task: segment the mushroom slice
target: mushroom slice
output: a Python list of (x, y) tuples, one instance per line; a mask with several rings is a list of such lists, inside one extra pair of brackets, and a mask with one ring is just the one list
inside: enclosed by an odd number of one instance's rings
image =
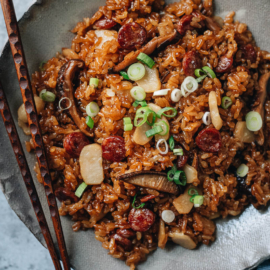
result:
[(155, 50), (160, 48), (162, 47), (169, 42), (175, 39), (177, 35), (177, 33), (175, 30), (173, 33), (165, 36), (155, 37), (142, 48), (141, 49), (134, 52), (129, 53), (124, 59), (123, 61), (113, 68), (115, 72), (118, 72), (124, 69), (128, 66), (136, 62), (137, 60), (137, 58), (140, 53), (144, 53), (148, 55), (149, 55), (155, 51)]
[(159, 76), (159, 73), (156, 67), (153, 67), (151, 70), (148, 66), (144, 65), (145, 66), (145, 70), (146, 72), (144, 77), (136, 82), (138, 85), (144, 89), (146, 93), (151, 93), (161, 89), (161, 84)]
[(158, 247), (162, 249), (164, 249), (168, 239), (168, 233), (166, 233), (166, 230), (164, 221), (161, 218), (159, 224), (158, 242)]
[(198, 180), (198, 174), (197, 170), (193, 167), (187, 164), (186, 164), (183, 169), (183, 170), (185, 173), (187, 179), (187, 183), (190, 184)]
[(196, 248), (196, 244), (190, 236), (183, 234), (185, 233), (179, 232), (169, 232), (169, 236), (173, 242), (187, 249), (194, 249)]
[(146, 131), (150, 130), (152, 127), (146, 123), (144, 123), (144, 124), (138, 127), (137, 126), (133, 135), (133, 140), (136, 144), (143, 145), (144, 145), (150, 141), (153, 137), (154, 136), (148, 137), (146, 135)]
[(252, 143), (255, 139), (255, 134), (249, 130), (247, 129), (246, 122), (244, 121), (238, 121), (235, 127), (234, 133), (234, 137), (238, 139), (240, 142), (247, 143)]
[[(267, 91), (267, 84), (270, 77), (270, 72), (261, 76), (260, 80), (259, 81), (259, 90), (256, 92), (255, 97), (255, 101), (252, 107), (253, 111), (254, 111), (258, 112), (261, 116), (263, 121), (264, 121), (264, 104), (266, 99)], [(256, 140), (260, 146), (264, 144), (264, 140), (263, 127), (258, 131), (258, 133), (256, 137)]]
[(70, 114), (73, 119), (75, 123), (84, 134), (88, 136), (92, 136), (88, 130), (86, 125), (84, 121), (82, 121), (76, 107), (74, 97), (74, 93), (73, 80), (76, 72), (80, 69), (84, 67), (84, 62), (81, 60), (76, 60), (72, 59), (74, 60), (69, 60), (67, 63), (62, 66), (58, 74), (57, 85), (57, 92), (59, 99), (64, 98), (68, 98), (69, 102), (71, 103), (71, 107), (69, 109)]
[(118, 176), (117, 180), (121, 180), (127, 182), (131, 184), (136, 185), (143, 187), (149, 188), (163, 192), (174, 194), (178, 193), (178, 189), (177, 185), (173, 182), (168, 181), (166, 173), (151, 171), (140, 171), (136, 172), (133, 172), (125, 174)]
[(82, 150), (79, 158), (79, 162), (81, 171), (81, 175), (83, 179), (84, 182), (88, 185), (98, 185), (102, 183), (104, 179), (104, 175), (102, 163), (102, 149), (100, 145), (98, 144), (92, 144), (85, 146)]
[(176, 209), (179, 213), (180, 214), (188, 214), (192, 209), (194, 205), (190, 200), (191, 196), (188, 193), (189, 188), (191, 187), (197, 190), (200, 196), (202, 194), (201, 190), (197, 187), (190, 185), (188, 185), (184, 193), (182, 194), (177, 198), (173, 200), (173, 204)]

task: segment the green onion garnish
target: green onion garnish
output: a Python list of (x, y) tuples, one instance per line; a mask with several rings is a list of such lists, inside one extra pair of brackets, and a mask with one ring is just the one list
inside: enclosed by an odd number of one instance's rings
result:
[(214, 72), (210, 67), (206, 66), (201, 69), (206, 73), (207, 73), (207, 75), (211, 78), (216, 78), (216, 74)]
[(243, 164), (241, 164), (238, 168), (236, 174), (237, 172), (237, 175), (241, 177), (245, 177), (248, 173), (249, 171), (249, 167), (247, 165)]
[(91, 129), (94, 127), (94, 123), (93, 119), (89, 116), (86, 117), (86, 122), (87, 126)]
[(198, 78), (203, 76), (206, 75), (206, 72), (201, 69), (196, 69), (194, 72), (195, 76)]
[(148, 138), (157, 134), (161, 133), (163, 130), (161, 126), (155, 126), (154, 128), (147, 131), (145, 132), (147, 133), (145, 133)]
[(190, 198), (190, 202), (194, 203), (194, 198), (198, 195), (194, 195)]
[(45, 89), (41, 91), (40, 94), (40, 98), (46, 102), (54, 102), (56, 97), (56, 95), (54, 93), (50, 92)]
[(90, 117), (94, 117), (95, 116), (99, 113), (100, 109), (97, 103), (95, 102), (90, 102), (86, 107), (86, 112)]
[(204, 80), (207, 76), (208, 75), (204, 75), (200, 77), (195, 80), (199, 83)]
[(138, 207), (135, 207), (135, 204), (136, 198), (139, 193), (136, 193), (133, 199), (132, 206), (132, 207), (136, 209), (143, 208), (145, 204), (145, 203), (140, 204)]
[(40, 63), (39, 69), (43, 71), (45, 70), (43, 67), (47, 62), (44, 61)]
[(131, 79), (129, 80), (137, 81), (141, 79), (145, 76), (145, 67), (140, 63), (137, 63), (133, 64), (129, 67), (127, 72), (128, 76)]
[(141, 107), (146, 107), (147, 106), (147, 102), (145, 100), (141, 101), (136, 100), (132, 105), (132, 106), (137, 107), (139, 105), (143, 106)]
[(252, 111), (248, 113), (247, 112), (246, 119), (246, 124), (247, 128), (251, 131), (256, 131), (260, 130), (263, 124), (261, 115), (258, 112)]
[(173, 181), (178, 185), (185, 186), (187, 182), (187, 179), (184, 171), (181, 171), (177, 170), (174, 175)]
[(95, 87), (93, 88), (97, 88), (99, 84), (99, 79), (95, 78), (91, 78), (89, 83), (90, 87), (92, 85)]
[(202, 195), (195, 195), (195, 197), (193, 199), (194, 207), (199, 207), (203, 204), (204, 198)]
[(225, 97), (222, 98), (221, 106), (223, 109), (227, 109), (232, 105), (232, 101), (230, 97), (225, 96)]
[(129, 80), (130, 80), (129, 76), (128, 75), (125, 71), (120, 71), (120, 74), (124, 79)]
[(170, 171), (168, 171), (167, 176), (168, 181), (173, 181), (173, 180), (175, 173), (177, 170), (176, 166), (174, 165)]
[(137, 128), (138, 127), (142, 125), (146, 122), (151, 126), (153, 126), (155, 122), (156, 117), (156, 113), (153, 111), (148, 107), (141, 107), (141, 108), (137, 110), (136, 115), (134, 120), (134, 124)]
[(169, 130), (169, 126), (166, 121), (162, 120), (159, 121), (155, 123), (154, 122), (154, 127), (160, 127), (162, 128), (162, 132), (159, 133), (159, 135), (164, 136), (168, 134)]
[(130, 92), (131, 95), (135, 100), (142, 101), (144, 100), (146, 96), (146, 92), (145, 91), (142, 87), (136, 86), (132, 88)]
[(173, 149), (173, 151), (174, 155), (178, 155), (182, 156), (184, 153), (183, 154), (183, 149)]
[(188, 195), (192, 196), (197, 195), (198, 195), (198, 191), (194, 188), (190, 188), (188, 191)]
[(143, 63), (148, 66), (148, 67), (152, 69), (152, 68), (155, 64), (154, 60), (146, 54), (142, 53), (141, 52), (137, 58), (137, 60), (141, 61)]
[[(161, 118), (162, 115), (169, 118), (175, 117), (177, 114), (177, 110), (171, 107), (166, 107), (162, 109), (157, 112), (157, 117), (160, 118)], [(168, 111), (172, 111), (172, 114), (170, 115), (164, 113)]]
[(131, 122), (131, 118), (130, 117), (126, 117), (123, 119), (124, 123), (124, 131), (131, 131), (133, 128), (133, 124)]
[(172, 135), (169, 139), (169, 146), (172, 151), (173, 151), (175, 146), (175, 142), (173, 137)]
[(88, 185), (84, 182), (80, 184), (75, 193), (75, 194), (79, 199), (81, 197)]

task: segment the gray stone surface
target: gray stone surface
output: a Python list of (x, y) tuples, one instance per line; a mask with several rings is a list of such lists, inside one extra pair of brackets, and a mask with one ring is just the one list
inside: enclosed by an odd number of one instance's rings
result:
[[(48, 251), (42, 246), (28, 229), (19, 219), (9, 206), (2, 192), (0, 190), (0, 203), (1, 207), (0, 212), (1, 217), (0, 222), (0, 270), (52, 270), (53, 266)], [(19, 19), (33, 2), (33, 0), (14, 0), (14, 4), (17, 16)], [(1, 50), (7, 40), (6, 30), (3, 16), (1, 10), (0, 15), (0, 46)]]

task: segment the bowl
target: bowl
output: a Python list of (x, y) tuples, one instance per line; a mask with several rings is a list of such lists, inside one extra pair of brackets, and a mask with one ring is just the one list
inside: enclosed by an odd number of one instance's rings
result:
[[(259, 211), (251, 206), (239, 217), (217, 221), (217, 240), (210, 246), (201, 246), (195, 250), (187, 250), (169, 243), (165, 250), (159, 249), (148, 256), (147, 261), (137, 266), (139, 270), (146, 269), (151, 270), (192, 269), (209, 270), (244, 269), (254, 267), (267, 258), (270, 253), (270, 231), (268, 230), (270, 222), (270, 210)], [(85, 0), (45, 0), (35, 3), (19, 22), (26, 57), (30, 74), (39, 68), (40, 63), (54, 56), (61, 48), (70, 46), (73, 35), (70, 31), (83, 17), (91, 17), (105, 1)], [(0, 185), (12, 209), (43, 245), (46, 245), (37, 222), (18, 167), (3, 124), (1, 119), (0, 124)], [(112, 269), (125, 270), (129, 268), (124, 263), (107, 255), (107, 250), (103, 249), (100, 242), (96, 241), (93, 230), (76, 232), (72, 231), (72, 220), (68, 217), (61, 217), (62, 225), (71, 262), (75, 270), (102, 269)], [(236, 18), (242, 22), (247, 23), (254, 36), (257, 43), (261, 48), (270, 51), (270, 43), (268, 39), (270, 35), (270, 4), (269, 0), (215, 0), (216, 15), (223, 17), (232, 10), (236, 11)], [(7, 44), (4, 49), (0, 58), (0, 77), (10, 105), (14, 119), (17, 119), (17, 110), (22, 103), (22, 98), (20, 92), (9, 44)], [(43, 187), (34, 176), (38, 193), (45, 211), (46, 216), (55, 241), (56, 242), (45, 196)], [(34, 154), (26, 154), (29, 165), (33, 168), (36, 161)], [(30, 139), (17, 126), (21, 140), (25, 141)], [(36, 175), (32, 169), (32, 175)]]

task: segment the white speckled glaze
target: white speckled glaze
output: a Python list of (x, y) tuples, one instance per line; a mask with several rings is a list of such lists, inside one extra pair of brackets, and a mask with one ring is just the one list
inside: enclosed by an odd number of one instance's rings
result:
[[(145, 269), (166, 270), (182, 269), (219, 270), (244, 269), (253, 267), (269, 256), (270, 252), (270, 210), (257, 211), (251, 205), (240, 217), (217, 221), (217, 240), (210, 247), (204, 246), (192, 251), (170, 244), (163, 250), (159, 249), (148, 257), (147, 261), (139, 266), (139, 270)], [(92, 0), (41, 0), (32, 6), (19, 23), (30, 74), (39, 67), (39, 63), (52, 57), (63, 47), (67, 47), (71, 42), (73, 35), (69, 30), (73, 28), (78, 21), (85, 17), (93, 15), (100, 5), (104, 4), (105, 0), (98, 1)], [(0, 120), (0, 186), (3, 190), (8, 201), (15, 212), (43, 245), (44, 241), (37, 223), (17, 165), (2, 122)], [(107, 251), (101, 247), (101, 243), (95, 240), (93, 231), (73, 233), (71, 227), (72, 223), (69, 217), (62, 217), (62, 223), (71, 262), (76, 270), (98, 269), (102, 270), (109, 269), (127, 270), (128, 268), (124, 263), (107, 255)], [(216, 7), (216, 14), (223, 16), (233, 10), (237, 12), (237, 19), (248, 24), (255, 37), (258, 45), (262, 48), (270, 51), (270, 45), (268, 41), (270, 34), (270, 0), (214, 0)], [(16, 112), (22, 101), (10, 50), (7, 44), (0, 58), (0, 78), (7, 95), (10, 106), (15, 119), (17, 119)], [(47, 216), (50, 220), (42, 185), (36, 181), (36, 186)], [(34, 165), (35, 159), (33, 154), (27, 154), (29, 164)], [(22, 142), (28, 139), (18, 128)]]

